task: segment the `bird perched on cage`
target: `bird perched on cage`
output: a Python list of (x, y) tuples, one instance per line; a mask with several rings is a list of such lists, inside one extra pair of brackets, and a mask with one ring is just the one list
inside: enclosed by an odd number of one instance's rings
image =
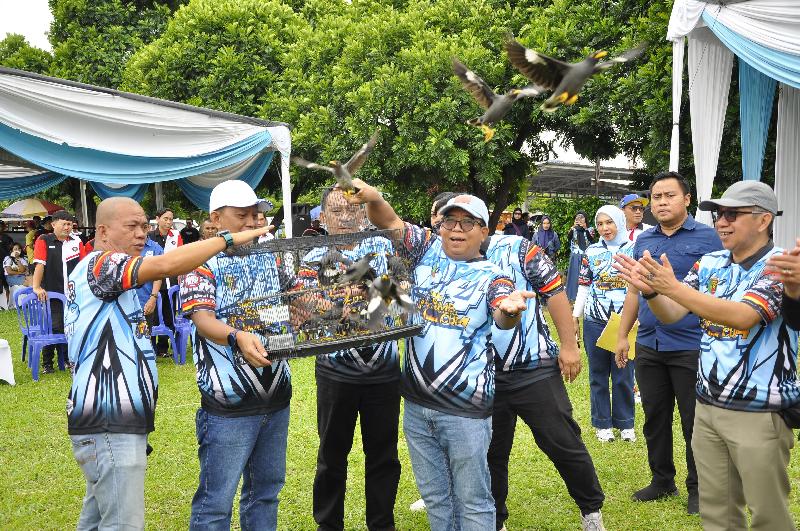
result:
[(347, 267), (352, 265), (353, 261), (346, 257), (338, 250), (332, 249), (322, 256), (318, 262), (310, 264), (317, 269), (317, 277), (321, 286), (329, 286), (334, 284), (338, 281), (342, 274), (342, 269), (341, 264)]
[(375, 330), (381, 328), (384, 316), (388, 314), (390, 305), (395, 304), (399, 307), (400, 312), (407, 315), (414, 310), (416, 306), (410, 296), (387, 274), (383, 274), (374, 279), (369, 286), (368, 294), (369, 298), (366, 313), (367, 322), (366, 325), (368, 329)]
[(569, 105), (576, 103), (580, 91), (586, 82), (594, 75), (621, 63), (629, 62), (642, 54), (646, 47), (644, 43), (617, 56), (602, 62), (598, 62), (609, 54), (603, 50), (593, 52), (582, 61), (575, 63), (566, 63), (524, 47), (510, 33), (506, 38), (504, 44), (510, 63), (531, 81), (553, 91), (550, 97), (542, 104), (541, 109), (546, 112), (555, 112), (562, 104)]
[(347, 267), (347, 268), (340, 278), (339, 283), (344, 284), (361, 282), (374, 280), (376, 278), (377, 274), (370, 264), (371, 260), (377, 256), (377, 253), (371, 252), (361, 257), (361, 258)]
[(398, 255), (386, 253), (387, 261), (387, 269), (390, 276), (396, 280), (403, 280), (409, 278), (409, 272), (403, 260)]
[(467, 121), (468, 124), (479, 128), (484, 132), (484, 142), (490, 142), (496, 131), (491, 126), (503, 119), (510, 110), (515, 102), (523, 98), (537, 96), (544, 92), (544, 88), (534, 85), (529, 85), (521, 89), (513, 89), (504, 94), (496, 94), (486, 82), (457, 59), (452, 58), (452, 67), (455, 74), (460, 80), (464, 88), (470, 93), (480, 106), (486, 110), (482, 116)]
[(322, 170), (330, 172), (335, 176), (338, 186), (344, 193), (350, 195), (359, 191), (353, 184), (352, 177), (362, 166), (375, 146), (380, 132), (380, 128), (376, 128), (371, 137), (347, 162), (343, 164), (335, 159), (329, 162), (330, 166), (313, 163), (297, 156), (292, 157), (291, 161), (303, 167), (314, 170)]

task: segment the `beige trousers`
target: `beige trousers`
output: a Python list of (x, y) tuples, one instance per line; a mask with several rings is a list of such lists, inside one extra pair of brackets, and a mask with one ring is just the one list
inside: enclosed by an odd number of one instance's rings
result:
[(794, 440), (793, 433), (777, 413), (736, 411), (705, 404), (698, 401), (696, 406), (692, 444), (698, 474), (700, 510), (704, 531), (747, 531), (746, 506), (751, 510), (751, 529), (755, 531), (787, 531), (796, 529), (788, 508), (790, 486), (787, 469)]

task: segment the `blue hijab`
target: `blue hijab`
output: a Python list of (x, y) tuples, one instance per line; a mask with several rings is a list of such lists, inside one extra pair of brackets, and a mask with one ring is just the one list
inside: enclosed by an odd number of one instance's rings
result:
[[(552, 219), (548, 216), (542, 216), (541, 220), (541, 224), (539, 228), (536, 232), (534, 236), (534, 241), (539, 247), (543, 249), (547, 249), (549, 244), (557, 238), (557, 237), (552, 227)], [(542, 228), (545, 220), (550, 221), (550, 229), (546, 230)]]

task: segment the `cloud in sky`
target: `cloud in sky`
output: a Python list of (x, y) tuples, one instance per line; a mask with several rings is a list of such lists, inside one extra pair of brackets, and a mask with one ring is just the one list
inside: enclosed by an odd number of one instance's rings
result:
[(34, 46), (51, 51), (51, 47), (46, 35), (53, 18), (49, 8), (47, 0), (0, 0), (0, 39), (5, 38), (7, 33), (16, 33), (24, 35), (29, 43)]

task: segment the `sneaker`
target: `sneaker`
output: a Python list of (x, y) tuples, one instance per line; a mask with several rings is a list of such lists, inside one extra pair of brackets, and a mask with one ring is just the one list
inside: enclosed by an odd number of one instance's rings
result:
[(172, 355), (168, 352), (159, 352), (158, 355), (158, 357), (163, 358), (170, 358), (171, 356)]
[(596, 429), (596, 435), (597, 439), (602, 442), (611, 442), (615, 440), (615, 437), (612, 429)]
[(699, 514), (699, 496), (697, 490), (693, 491), (689, 491), (688, 495), (687, 510), (687, 514), (692, 515)]
[(624, 429), (620, 431), (620, 436), (623, 441), (630, 442), (634, 442), (636, 441), (636, 437), (635, 430), (633, 429)]
[(581, 517), (583, 531), (605, 531), (601, 512), (597, 511), (586, 515)]
[(412, 512), (416, 512), (425, 511), (426, 507), (425, 503), (423, 499), (418, 499), (418, 500), (414, 502), (410, 505), (410, 509)]
[(635, 492), (632, 496), (632, 501), (643, 501), (641, 502), (653, 501), (664, 498), (678, 496), (678, 490), (675, 486), (669, 487), (659, 487), (652, 484)]
[(641, 404), (642, 401), (640, 392), (639, 392), (638, 389), (634, 390), (634, 400), (635, 404)]
[(45, 366), (41, 369), (41, 373), (44, 374), (53, 374), (55, 371), (53, 366)]

